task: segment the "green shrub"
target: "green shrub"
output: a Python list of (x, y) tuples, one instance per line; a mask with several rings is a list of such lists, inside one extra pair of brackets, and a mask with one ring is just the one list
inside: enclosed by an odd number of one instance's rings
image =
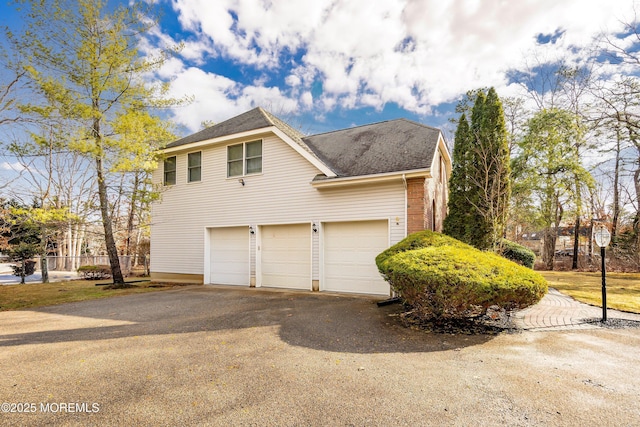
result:
[(78, 268), (77, 271), (80, 277), (84, 279), (91, 280), (95, 280), (106, 279), (111, 277), (111, 269), (109, 265), (86, 265)]
[(426, 230), (411, 234), (401, 241), (387, 249), (376, 257), (376, 263), (380, 259), (388, 258), (394, 254), (407, 251), (429, 247), (436, 247), (449, 246), (472, 249), (473, 247), (447, 235)]
[(429, 231), (422, 231), (412, 235), (378, 255), (376, 262), (381, 273), (403, 300), (414, 310), (414, 314), (424, 319), (435, 318), (460, 318), (484, 313), (489, 306), (497, 305), (505, 309), (526, 307), (539, 301), (548, 289), (545, 279), (537, 273), (493, 253), (483, 252), (450, 237)]
[(506, 239), (502, 239), (498, 252), (501, 256), (532, 269), (535, 262), (535, 255), (533, 251), (515, 242)]

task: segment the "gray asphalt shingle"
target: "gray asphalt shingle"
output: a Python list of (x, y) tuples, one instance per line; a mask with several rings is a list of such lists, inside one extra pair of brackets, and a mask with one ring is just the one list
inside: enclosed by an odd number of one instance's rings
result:
[(436, 150), (440, 130), (403, 119), (398, 119), (305, 137), (303, 140), (319, 158), (340, 176), (347, 177), (430, 168)]

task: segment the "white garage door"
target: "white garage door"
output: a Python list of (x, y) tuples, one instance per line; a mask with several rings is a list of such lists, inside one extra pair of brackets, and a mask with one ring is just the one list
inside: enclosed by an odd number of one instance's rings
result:
[(390, 294), (389, 284), (382, 278), (375, 263), (375, 257), (389, 246), (388, 227), (388, 221), (362, 221), (355, 222), (325, 223), (323, 227), (324, 232), (324, 275), (322, 289), (330, 291), (347, 292), (386, 295)]
[(210, 260), (211, 283), (215, 284), (236, 285), (242, 285), (249, 286), (250, 282), (250, 235), (248, 227), (230, 227), (226, 228), (214, 228), (210, 229), (210, 251), (211, 255)]
[(295, 225), (274, 225), (261, 227), (261, 260), (262, 286), (296, 289), (311, 289), (311, 228), (309, 224), (297, 224)]

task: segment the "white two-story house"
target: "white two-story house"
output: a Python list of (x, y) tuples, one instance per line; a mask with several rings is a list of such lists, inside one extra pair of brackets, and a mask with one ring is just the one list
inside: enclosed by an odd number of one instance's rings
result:
[(376, 269), (375, 256), (410, 233), (425, 229), (440, 230), (446, 211), (451, 159), (441, 132), (437, 129), (403, 119), (383, 122), (315, 135), (305, 136), (265, 110), (257, 108), (171, 143), (164, 150), (165, 159), (154, 175), (154, 182), (163, 186), (162, 198), (152, 206), (151, 249), (152, 280), (211, 284), (282, 288), (389, 295), (391, 290)]

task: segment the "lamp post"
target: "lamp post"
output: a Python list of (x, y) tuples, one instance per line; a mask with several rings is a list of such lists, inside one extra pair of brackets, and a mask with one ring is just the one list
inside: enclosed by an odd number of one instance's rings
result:
[(606, 279), (605, 256), (605, 251), (606, 246), (610, 243), (611, 235), (609, 231), (602, 225), (594, 234), (596, 244), (600, 247), (601, 251), (601, 255), (602, 287), (602, 320), (603, 322), (607, 320), (606, 288)]

